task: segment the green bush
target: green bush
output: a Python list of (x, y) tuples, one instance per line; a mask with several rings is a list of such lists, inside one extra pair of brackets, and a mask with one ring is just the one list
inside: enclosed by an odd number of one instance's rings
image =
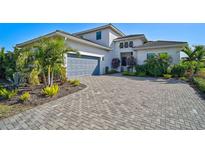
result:
[(0, 96), (1, 96), (6, 99), (10, 99), (15, 96), (16, 96), (18, 91), (16, 90), (11, 90), (11, 91), (4, 88), (1, 88), (0, 91)]
[(143, 72), (136, 73), (136, 76), (143, 77), (147, 76), (146, 75), (146, 73), (144, 72)]
[(30, 98), (30, 93), (28, 92), (26, 92), (22, 94), (19, 99), (24, 102), (24, 101), (28, 101)]
[(39, 85), (40, 84), (39, 77), (38, 78), (39, 73), (40, 72), (34, 69), (30, 72), (29, 76), (28, 81), (29, 79), (29, 84), (34, 85), (32, 86)]
[(163, 77), (166, 79), (170, 79), (172, 76), (173, 75), (167, 74), (163, 74)]
[(184, 81), (188, 81), (188, 78), (184, 77), (180, 77), (179, 79)]
[(167, 73), (167, 70), (169, 66), (171, 61), (170, 59), (171, 59), (169, 55), (164, 53), (161, 53), (159, 54), (149, 58), (145, 61), (146, 69), (148, 75), (156, 77), (158, 76), (162, 76), (162, 75)]
[(194, 77), (193, 80), (193, 82), (200, 91), (205, 92), (205, 79), (198, 77)]
[(106, 72), (106, 74), (110, 74), (119, 73), (117, 70), (111, 69), (111, 70)]
[(147, 70), (147, 66), (145, 64), (143, 65), (136, 65), (135, 68), (136, 73), (138, 73), (145, 72), (146, 74)]
[(79, 86), (80, 84), (80, 80), (75, 80), (77, 79), (73, 80), (68, 80), (69, 83), (75, 86)]
[(180, 77), (184, 76), (187, 69), (186, 65), (179, 64), (175, 64), (175, 66), (174, 64), (171, 70), (171, 74), (175, 77)]
[(123, 74), (121, 75), (130, 76), (136, 76), (136, 73), (134, 72), (125, 71), (121, 73)]
[(59, 92), (59, 87), (56, 83), (55, 85), (49, 86), (46, 87), (42, 89), (42, 93), (47, 96), (51, 97), (55, 95)]

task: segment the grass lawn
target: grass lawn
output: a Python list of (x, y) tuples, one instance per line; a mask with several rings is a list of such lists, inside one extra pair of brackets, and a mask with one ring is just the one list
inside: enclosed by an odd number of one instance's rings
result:
[(0, 119), (2, 119), (9, 116), (19, 113), (25, 110), (30, 108), (29, 106), (16, 104), (14, 105), (12, 105), (0, 104)]

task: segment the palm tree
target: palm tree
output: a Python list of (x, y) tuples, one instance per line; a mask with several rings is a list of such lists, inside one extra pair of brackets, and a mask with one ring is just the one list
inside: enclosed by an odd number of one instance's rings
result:
[[(69, 52), (75, 52), (78, 54), (79, 54), (76, 50), (69, 47), (66, 47), (65, 44), (64, 39), (60, 38), (46, 38), (38, 41), (33, 47), (35, 54), (36, 60), (38, 60), (39, 65), (41, 69), (40, 69), (42, 73), (44, 82), (44, 84), (49, 86), (53, 85), (53, 81), (54, 69), (58, 66), (60, 66), (64, 64), (64, 55)], [(46, 79), (46, 72), (47, 74), (47, 82)]]
[(197, 45), (199, 46), (194, 46), (194, 48), (193, 49), (187, 46), (181, 51), (183, 52), (188, 56), (186, 60), (182, 61), (189, 64), (189, 69), (194, 71), (193, 74), (193, 75), (197, 73), (202, 63), (202, 65), (204, 65), (205, 59), (205, 47), (201, 45)]

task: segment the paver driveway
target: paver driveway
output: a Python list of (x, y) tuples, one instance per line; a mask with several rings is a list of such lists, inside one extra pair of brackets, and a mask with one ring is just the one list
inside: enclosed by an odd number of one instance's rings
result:
[(125, 77), (117, 75), (115, 76), (102, 76), (84, 77), (80, 80), (89, 87), (84, 90), (76, 93), (59, 99), (55, 101), (42, 105), (9, 118), (0, 121), (0, 129), (205, 129), (205, 101), (187, 84), (174, 80), (168, 80), (149, 78)]

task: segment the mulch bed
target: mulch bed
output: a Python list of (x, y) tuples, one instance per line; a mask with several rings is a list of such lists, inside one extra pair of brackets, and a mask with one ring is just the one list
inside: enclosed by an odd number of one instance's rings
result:
[[(3, 105), (10, 106), (10, 111), (7, 112), (9, 113), (3, 114), (0, 113), (0, 119), (16, 114), (21, 112), (27, 109), (29, 109), (38, 105), (44, 104), (62, 97), (76, 92), (85, 88), (86, 88), (86, 85), (82, 84), (78, 85), (80, 86), (75, 86), (67, 82), (63, 84), (60, 84), (59, 82), (59, 93), (55, 96), (51, 97), (47, 97), (42, 94), (42, 89), (44, 86), (45, 85), (40, 85), (33, 87), (21, 87), (18, 89), (18, 93), (16, 96), (9, 100), (7, 100), (0, 98), (0, 105)], [(21, 102), (19, 99), (19, 95), (20, 96), (25, 92), (29, 92), (31, 96), (30, 100), (25, 102)], [(1, 109), (0, 111), (1, 113)]]

